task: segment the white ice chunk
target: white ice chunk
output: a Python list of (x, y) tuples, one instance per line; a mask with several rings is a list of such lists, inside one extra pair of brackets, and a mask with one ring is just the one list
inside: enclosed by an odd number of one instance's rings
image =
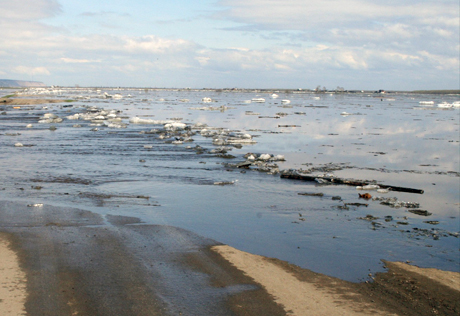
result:
[(171, 122), (173, 123), (168, 123), (164, 126), (166, 130), (172, 130), (174, 131), (181, 130), (185, 129), (186, 125), (185, 123), (177, 122)]
[(269, 160), (271, 157), (271, 155), (269, 154), (261, 154), (259, 157), (260, 160)]

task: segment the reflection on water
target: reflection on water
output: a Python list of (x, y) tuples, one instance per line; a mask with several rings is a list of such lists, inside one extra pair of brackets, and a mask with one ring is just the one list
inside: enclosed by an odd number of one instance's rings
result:
[[(286, 260), (306, 268), (355, 281), (364, 279), (370, 271), (381, 271), (380, 259), (410, 261), (417, 265), (458, 271), (459, 191), (459, 109), (440, 109), (436, 103), (457, 101), (459, 96), (417, 95), (394, 94), (391, 99), (362, 94), (322, 95), (277, 92), (279, 99), (271, 99), (269, 93), (200, 91), (128, 90), (105, 91), (66, 89), (55, 93), (54, 97), (76, 100), (69, 103), (4, 108), (0, 127), (2, 152), (1, 187), (4, 198), (18, 200), (28, 203), (69, 204), (103, 214), (116, 214), (140, 217), (145, 222), (178, 226), (246, 251)], [(339, 177), (372, 180), (386, 184), (425, 190), (424, 195), (392, 192), (386, 194), (369, 191), (372, 196), (396, 197), (399, 201), (418, 202), (431, 216), (416, 215), (406, 208), (393, 208), (378, 201), (359, 199), (356, 188), (342, 185), (320, 186), (314, 182), (289, 180), (257, 171), (226, 167), (222, 163), (245, 161), (243, 157), (248, 152), (285, 155), (286, 161), (277, 163), (281, 169), (325, 170)], [(227, 159), (212, 153), (212, 139), (196, 134), (192, 136), (193, 141), (175, 144), (176, 138), (163, 138), (151, 129), (163, 129), (163, 125), (128, 124), (131, 117), (147, 119), (180, 121), (190, 126), (199, 123), (228, 131), (249, 133), (257, 143), (226, 149), (237, 158)], [(118, 119), (127, 124), (127, 128), (110, 128), (90, 121), (65, 119), (76, 113), (84, 113), (92, 106), (117, 111)], [(53, 113), (64, 119), (62, 123), (40, 124), (36, 122), (46, 113)], [(122, 94), (122, 98), (102, 98), (103, 92)], [(420, 106), (419, 101), (433, 99), (435, 106)], [(244, 101), (264, 97), (266, 103), (248, 103)], [(323, 193), (323, 196), (305, 196), (302, 192)], [(235, 181), (233, 185), (216, 186), (219, 181), (228, 182)], [(205, 96), (213, 99), (210, 103), (203, 103)], [(282, 99), (290, 99), (290, 104), (281, 104)], [(54, 132), (48, 128), (52, 125), (58, 127)], [(19, 141), (25, 147), (14, 147)], [(368, 205), (349, 205), (345, 203), (359, 203)]]

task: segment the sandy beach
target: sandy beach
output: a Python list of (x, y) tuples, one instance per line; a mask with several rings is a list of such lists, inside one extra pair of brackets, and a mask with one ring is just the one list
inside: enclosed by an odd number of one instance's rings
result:
[(0, 310), (3, 315), (25, 315), (25, 303), (27, 292), (25, 287), (26, 281), (25, 275), (19, 265), (19, 260), (15, 252), (10, 249), (10, 243), (7, 238), (3, 233), (0, 233), (0, 280), (2, 280), (0, 288)]
[(137, 218), (108, 215), (105, 219), (94, 213), (71, 208), (65, 209), (45, 205), (38, 208), (3, 201), (0, 205), (0, 272), (1, 292), (0, 309), (4, 315), (299, 315), (459, 315), (460, 274), (436, 269), (424, 269), (398, 262), (385, 262), (388, 272), (370, 276), (369, 282), (351, 283), (303, 269), (279, 260), (250, 254), (174, 227), (142, 224)]

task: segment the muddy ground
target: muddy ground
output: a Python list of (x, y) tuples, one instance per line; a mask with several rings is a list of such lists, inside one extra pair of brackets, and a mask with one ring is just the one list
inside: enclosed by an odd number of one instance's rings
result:
[(48, 99), (28, 98), (0, 98), (0, 105), (32, 105), (43, 104), (58, 103), (65, 102), (67, 101), (55, 99)]
[[(19, 300), (15, 306), (0, 297), (0, 309), (3, 315), (119, 315), (369, 315), (454, 315), (460, 314), (459, 289), (459, 274), (431, 269), (419, 269), (402, 264), (387, 262), (388, 272), (375, 275), (364, 283), (352, 283), (312, 272), (276, 259), (270, 259), (245, 253), (179, 228), (141, 223), (137, 218), (108, 215), (104, 217), (88, 211), (70, 208), (60, 208), (45, 204), (29, 206), (20, 203), (2, 201), (0, 205), (0, 238), (17, 257), (17, 269), (24, 273), (24, 280), (17, 280), (16, 289), (25, 293), (8, 298), (8, 300)], [(14, 268), (0, 269), (2, 288), (12, 281), (4, 276), (13, 274)]]

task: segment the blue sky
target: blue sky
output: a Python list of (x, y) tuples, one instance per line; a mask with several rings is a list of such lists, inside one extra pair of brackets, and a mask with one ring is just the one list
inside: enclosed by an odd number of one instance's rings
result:
[(458, 0), (236, 0), (187, 1), (183, 0), (154, 1), (140, 0), (93, 1), (85, 0), (0, 0), (0, 78), (41, 81), (49, 85), (156, 87), (227, 88), (314, 88), (319, 85), (332, 89), (340, 86), (347, 89), (394, 90), (442, 89), (459, 89), (459, 19), (460, 12)]

